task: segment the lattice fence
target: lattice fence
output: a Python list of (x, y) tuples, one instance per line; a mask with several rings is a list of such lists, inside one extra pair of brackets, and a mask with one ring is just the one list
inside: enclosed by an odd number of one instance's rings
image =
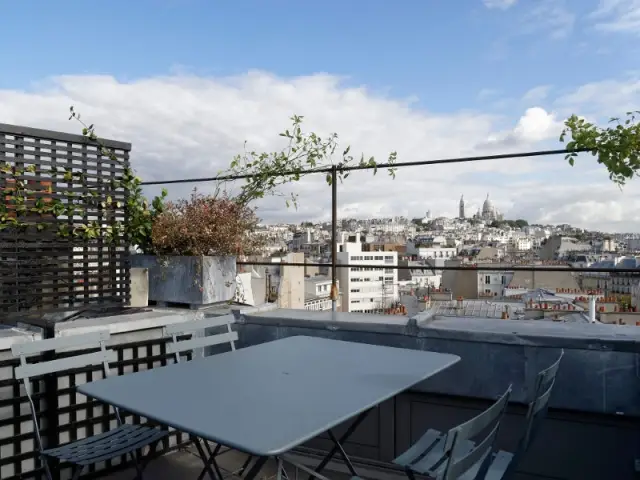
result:
[(128, 301), (130, 293), (129, 249), (122, 227), (126, 221), (124, 208), (128, 192), (124, 177), (129, 165), (130, 144), (106, 140), (101, 143), (115, 154), (115, 159), (105, 156), (95, 144), (82, 136), (4, 124), (0, 124), (0, 189), (2, 193), (0, 204), (0, 317), (5, 318), (18, 314), (60, 311), (89, 304), (118, 304)]

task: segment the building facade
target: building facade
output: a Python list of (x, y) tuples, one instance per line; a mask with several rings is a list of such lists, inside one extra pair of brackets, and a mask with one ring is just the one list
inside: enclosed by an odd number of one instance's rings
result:
[(338, 268), (338, 278), (342, 287), (343, 298), (342, 305), (342, 311), (347, 312), (377, 313), (389, 307), (398, 300), (398, 272), (395, 268), (398, 264), (398, 252), (366, 252), (362, 250), (362, 244), (358, 242), (345, 242), (340, 245), (336, 260), (338, 264), (350, 264), (354, 266), (347, 268)]

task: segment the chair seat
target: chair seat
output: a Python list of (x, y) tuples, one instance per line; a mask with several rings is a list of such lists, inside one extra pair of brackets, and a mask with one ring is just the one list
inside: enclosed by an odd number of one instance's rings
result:
[(511, 463), (514, 456), (513, 454), (505, 451), (499, 450), (495, 455), (485, 477), (485, 480), (499, 480), (503, 479), (507, 470)]
[[(393, 463), (411, 470), (414, 472), (425, 475), (435, 476), (443, 470), (446, 465), (444, 455), (444, 451), (446, 436), (437, 430), (429, 429), (413, 446), (404, 453), (395, 459)], [(474, 442), (470, 441), (466, 441), (461, 444), (455, 456), (464, 456), (474, 448)]]
[(126, 454), (151, 444), (168, 435), (167, 431), (142, 425), (123, 424), (115, 429), (90, 437), (79, 440), (54, 448), (43, 451), (44, 455), (77, 465), (90, 465)]

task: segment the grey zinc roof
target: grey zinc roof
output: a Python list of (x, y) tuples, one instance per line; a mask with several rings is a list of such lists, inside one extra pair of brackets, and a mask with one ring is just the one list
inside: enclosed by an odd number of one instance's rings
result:
[(452, 301), (437, 301), (433, 302), (431, 310), (434, 316), (476, 317), (493, 318), (501, 318), (503, 312), (505, 312), (505, 308), (509, 308), (510, 313), (524, 312), (525, 306), (523, 302), (493, 302), (485, 300), (462, 300), (463, 308), (457, 308), (457, 300)]

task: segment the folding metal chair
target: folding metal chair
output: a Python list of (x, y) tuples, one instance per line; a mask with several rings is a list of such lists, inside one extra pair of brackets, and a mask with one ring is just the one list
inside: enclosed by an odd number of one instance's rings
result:
[(555, 384), (555, 379), (562, 359), (564, 354), (564, 350), (562, 350), (558, 359), (549, 367), (537, 373), (533, 399), (529, 404), (526, 419), (526, 424), (524, 433), (520, 440), (516, 451), (512, 453), (501, 450), (494, 454), (493, 459), (489, 467), (487, 474), (487, 480), (502, 480), (512, 477), (518, 464), (536, 437), (542, 423), (547, 414), (549, 400)]
[[(158, 441), (168, 435), (167, 431), (147, 426), (126, 424), (122, 421), (119, 410), (114, 407), (118, 427), (110, 431), (55, 447), (45, 449), (39, 426), (38, 414), (32, 396), (32, 378), (79, 368), (102, 364), (104, 377), (110, 376), (109, 363), (117, 360), (117, 353), (105, 347), (110, 338), (110, 332), (97, 332), (16, 344), (11, 347), (13, 355), (20, 358), (20, 365), (14, 369), (15, 379), (23, 381), (31, 411), (37, 448), (39, 452), (47, 479), (52, 480), (51, 470), (48, 461), (52, 459), (73, 465), (72, 480), (78, 479), (86, 466), (94, 464), (130, 454), (135, 464), (138, 479), (142, 479), (143, 470), (155, 452)], [(50, 351), (70, 348), (83, 350), (99, 348), (98, 352), (88, 353), (35, 363), (27, 363), (28, 358)], [(140, 461), (140, 450), (147, 446), (151, 448), (144, 463)]]
[[(167, 353), (174, 354), (176, 363), (180, 362), (184, 352), (191, 352), (192, 360), (197, 350), (218, 345), (229, 344), (231, 351), (236, 351), (235, 343), (238, 339), (238, 333), (233, 331), (231, 325), (236, 321), (232, 314), (216, 317), (206, 317), (186, 322), (170, 324), (164, 327), (164, 336), (172, 338), (172, 342), (167, 345)], [(197, 448), (199, 454), (207, 466), (197, 479), (202, 479), (209, 468), (213, 466), (218, 477), (223, 478), (219, 467), (216, 461), (216, 457), (233, 450), (229, 448), (222, 450), (222, 445), (218, 444), (212, 451), (208, 442), (192, 437), (191, 440)], [(206, 336), (206, 329), (226, 327), (225, 332)], [(253, 457), (249, 455), (242, 468), (233, 474), (242, 474), (248, 467)]]
[[(427, 475), (438, 480), (482, 480), (492, 458), (491, 454), (501, 420), (503, 416), (512, 390), (510, 385), (507, 390), (491, 407), (472, 419), (448, 431), (445, 435), (431, 430), (393, 463), (403, 466), (409, 479), (415, 480), (416, 474)], [(304, 471), (317, 480), (328, 480), (328, 478), (297, 462), (289, 455), (284, 455), (277, 458), (278, 464), (277, 480), (287, 476), (284, 472), (285, 463)], [(471, 439), (483, 433), (487, 432), (477, 445)], [(360, 480), (360, 477), (351, 477), (351, 480)], [(438, 435), (428, 433), (434, 432)]]
[[(479, 479), (484, 478), (480, 474), (486, 466), (486, 460), (490, 455), (498, 429), (499, 424), (508, 403), (512, 389), (510, 385), (505, 393), (490, 407), (479, 415), (464, 423), (449, 430), (446, 434), (430, 429), (409, 449), (392, 462), (403, 467), (408, 477), (413, 480), (416, 473), (438, 478), (444, 480), (451, 480), (459, 478), (462, 474), (466, 474), (465, 479)], [(486, 430), (490, 433), (483, 438), (478, 445), (472, 439)]]

